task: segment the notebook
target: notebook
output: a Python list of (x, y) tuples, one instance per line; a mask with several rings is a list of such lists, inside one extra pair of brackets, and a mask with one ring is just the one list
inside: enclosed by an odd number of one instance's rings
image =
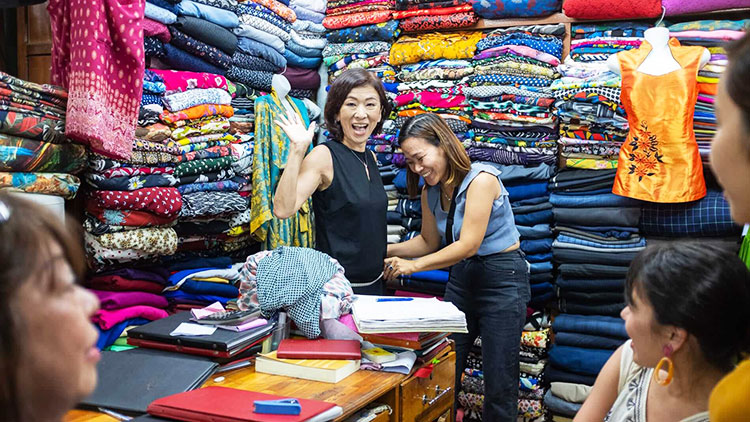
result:
[(281, 359), (277, 357), (277, 351), (270, 352), (272, 353), (258, 355), (256, 359), (256, 372), (271, 374), (331, 383), (337, 383), (358, 370), (360, 366), (360, 360), (328, 360), (306, 359)]
[(80, 403), (80, 407), (93, 408), (100, 407), (117, 411), (132, 413), (145, 413), (148, 406), (155, 399), (181, 392), (189, 391), (201, 386), (219, 365), (207, 359), (173, 353), (144, 349), (134, 349), (120, 352), (102, 352), (101, 359), (97, 366), (98, 382), (95, 391)]
[(169, 334), (183, 322), (190, 322), (191, 312), (181, 312), (162, 319), (131, 329), (128, 333), (129, 338), (151, 341), (199, 349), (208, 349), (214, 351), (227, 352), (225, 357), (230, 357), (265, 336), (271, 333), (274, 327), (272, 323), (259, 327), (240, 332), (225, 330), (216, 330), (213, 334), (205, 336), (173, 336)]
[(172, 418), (183, 421), (196, 422), (300, 422), (309, 420), (337, 406), (333, 403), (297, 398), (301, 406), (301, 413), (297, 415), (284, 415), (258, 414), (254, 412), (254, 400), (275, 400), (282, 399), (287, 397), (230, 388), (213, 386), (170, 396), (156, 400), (148, 406), (148, 413), (155, 416)]
[(356, 340), (298, 339), (285, 339), (280, 342), (277, 352), (277, 357), (285, 359), (318, 359), (341, 360), (356, 360), (361, 359), (360, 342)]

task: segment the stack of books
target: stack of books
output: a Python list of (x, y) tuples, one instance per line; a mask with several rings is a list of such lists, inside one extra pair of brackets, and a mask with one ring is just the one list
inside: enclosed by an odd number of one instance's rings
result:
[(361, 334), (364, 340), (369, 342), (378, 347), (395, 354), (409, 351), (415, 353), (417, 362), (422, 364), (431, 362), (435, 358), (439, 359), (451, 351), (451, 340), (448, 339), (448, 333), (441, 333), (437, 332), (431, 333), (421, 332), (423, 333), (394, 333), (372, 334)]
[(277, 375), (330, 383), (337, 383), (357, 371), (360, 367), (361, 354), (359, 341), (353, 340), (331, 340), (285, 339), (280, 342), (278, 350), (257, 356), (255, 366), (256, 372)]

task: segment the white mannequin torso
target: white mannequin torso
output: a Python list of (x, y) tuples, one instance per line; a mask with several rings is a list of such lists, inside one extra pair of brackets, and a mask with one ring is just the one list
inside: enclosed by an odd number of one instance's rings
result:
[[(644, 33), (644, 39), (651, 45), (652, 49), (644, 60), (639, 66), (637, 70), (642, 73), (657, 76), (663, 75), (682, 68), (671, 53), (669, 45), (669, 30), (663, 27), (648, 28)], [(613, 72), (620, 74), (620, 65), (615, 53), (608, 58), (607, 63), (608, 68)], [(705, 48), (698, 68), (703, 68), (710, 59), (711, 53)]]
[(272, 88), (277, 95), (281, 103), (288, 112), (293, 112), (294, 109), (287, 99), (287, 97), (291, 89), (290, 83), (285, 76), (278, 74), (274, 74), (272, 78)]

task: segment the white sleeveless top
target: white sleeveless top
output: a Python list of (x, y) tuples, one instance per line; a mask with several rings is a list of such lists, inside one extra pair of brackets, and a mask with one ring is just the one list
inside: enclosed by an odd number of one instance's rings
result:
[[(653, 375), (654, 368), (645, 368), (635, 363), (633, 359), (633, 352), (630, 344), (632, 340), (627, 340), (622, 349), (617, 399), (606, 417), (604, 422), (646, 422), (646, 405), (648, 389)], [(680, 422), (709, 422), (709, 415), (707, 410), (684, 419)]]

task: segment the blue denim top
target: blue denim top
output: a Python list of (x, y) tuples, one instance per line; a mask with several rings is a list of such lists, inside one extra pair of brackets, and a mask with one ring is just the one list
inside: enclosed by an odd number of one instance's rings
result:
[[(521, 238), (516, 228), (507, 191), (500, 179), (501, 170), (492, 162), (472, 162), (470, 170), (460, 185), (456, 200), (456, 209), (454, 217), (453, 229), (454, 239), (459, 240), (466, 203), (466, 194), (470, 184), (476, 176), (483, 172), (496, 176), (501, 187), (502, 192), (499, 198), (493, 201), (492, 209), (485, 234), (477, 254), (481, 256), (501, 252), (516, 243)], [(445, 234), (448, 212), (443, 210), (440, 201), (440, 186), (428, 186), (427, 193), (428, 204), (435, 217), (437, 227), (441, 237), (441, 244), (445, 246), (446, 240)]]

